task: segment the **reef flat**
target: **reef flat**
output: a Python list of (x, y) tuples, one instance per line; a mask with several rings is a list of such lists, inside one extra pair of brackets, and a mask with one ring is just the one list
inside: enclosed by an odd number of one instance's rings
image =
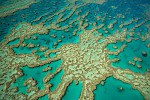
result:
[[(139, 12), (134, 12), (136, 7), (140, 7), (141, 3), (145, 4), (145, 2), (140, 2), (133, 8), (126, 6), (128, 8), (122, 8), (123, 4), (133, 6), (133, 2), (128, 2), (124, 1), (120, 2), (116, 5), (114, 5), (115, 1), (99, 3), (88, 1), (89, 2), (79, 1), (69, 2), (67, 1), (47, 0), (42, 0), (28, 8), (23, 9), (27, 12), (22, 15), (22, 12), (16, 11), (13, 15), (9, 15), (5, 18), (0, 18), (2, 29), (1, 27), (3, 33), (6, 25), (10, 25), (11, 31), (4, 36), (0, 43), (0, 99), (5, 100), (67, 100), (67, 98), (76, 97), (70, 100), (93, 100), (102, 94), (95, 93), (98, 85), (107, 86), (108, 79), (114, 80), (114, 85), (116, 80), (120, 81), (126, 83), (124, 86), (118, 86), (118, 90), (120, 94), (127, 89), (122, 87), (129, 87), (135, 91), (132, 95), (138, 94), (138, 97), (148, 100), (150, 99), (150, 65), (149, 61), (150, 57), (150, 19), (148, 14), (142, 14), (149, 10), (146, 8), (140, 8)], [(17, 21), (17, 16), (23, 16)], [(139, 90), (139, 94), (135, 92)], [(10, 24), (14, 22), (17, 24)], [(109, 5), (110, 8), (106, 9)]]

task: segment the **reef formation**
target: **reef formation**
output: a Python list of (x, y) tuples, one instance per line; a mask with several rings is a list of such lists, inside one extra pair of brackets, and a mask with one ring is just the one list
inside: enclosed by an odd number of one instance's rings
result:
[(18, 10), (27, 8), (28, 7), (32, 4), (37, 3), (35, 0), (8, 0), (6, 1), (5, 1), (1, 4), (0, 9), (0, 17), (4, 17), (8, 15), (10, 15), (14, 12)]
[[(85, 19), (86, 17), (90, 15), (90, 11), (86, 11), (86, 12), (80, 15), (79, 13), (84, 11), (77, 10), (81, 8), (87, 6), (90, 2), (85, 2), (80, 4), (73, 3), (69, 3), (63, 8), (49, 16), (45, 18), (46, 14), (37, 18), (32, 22), (37, 22), (40, 20), (42, 21), (37, 24), (33, 24), (26, 22), (20, 22), (16, 25), (15, 25), (11, 31), (0, 43), (0, 86), (1, 84), (0, 93), (1, 91), (0, 98), (3, 100), (24, 100), (28, 99), (31, 100), (35, 100), (39, 98), (48, 94), (48, 98), (52, 100), (61, 100), (68, 86), (75, 80), (78, 82), (82, 82), (82, 91), (79, 100), (93, 100), (94, 96), (93, 92), (96, 88), (96, 84), (97, 85), (101, 83), (109, 77), (112, 76), (116, 79), (123, 81), (123, 82), (131, 84), (133, 88), (139, 90), (146, 100), (150, 100), (150, 73), (148, 68), (144, 74), (136, 73), (129, 69), (123, 69), (119, 67), (113, 67), (111, 63), (117, 62), (121, 59), (117, 58), (111, 59), (110, 60), (109, 55), (113, 55), (118, 56), (127, 47), (130, 42), (138, 40), (145, 41), (150, 41), (150, 27), (146, 26), (149, 29), (147, 33), (144, 34), (136, 33), (135, 30), (144, 24), (149, 22), (149, 18), (143, 20), (139, 23), (137, 23), (140, 20), (140, 18), (130, 20), (119, 25), (120, 29), (117, 29), (113, 34), (109, 34), (107, 30), (114, 30), (116, 23), (119, 23), (117, 19), (110, 23), (111, 24), (106, 24), (105, 21), (108, 18), (106, 13), (102, 17), (95, 14), (96, 21), (92, 22)], [(58, 67), (54, 73), (47, 73), (42, 81), (44, 85), (44, 89), (41, 90), (36, 86), (37, 82), (32, 77), (28, 79), (24, 82), (24, 86), (28, 86), (27, 90), (27, 94), (16, 93), (18, 91), (17, 87), (10, 86), (20, 77), (25, 74), (20, 70), (23, 66), (27, 66), (31, 68), (37, 68), (43, 65), (62, 59), (62, 64)], [(38, 37), (34, 36), (35, 34), (44, 35), (49, 34), (49, 30), (53, 30), (69, 32), (69, 28), (75, 27), (75, 25), (78, 26), (71, 34), (74, 36), (79, 37), (79, 41), (76, 43), (70, 43), (61, 45), (59, 48), (57, 47), (59, 43), (64, 42), (60, 39), (53, 43), (53, 49), (47, 46), (43, 46), (39, 44), (29, 43), (27, 44), (23, 42), (28, 39), (38, 40)], [(63, 69), (64, 73), (60, 82), (54, 91), (49, 90), (54, 86), (48, 82)], [(26, 47), (32, 51), (28, 54), (16, 54), (13, 48), (17, 48), (19, 47)], [(142, 58), (134, 57), (134, 62), (130, 61), (128, 63), (139, 69), (144, 66), (135, 63), (138, 62), (142, 62)], [(122, 42), (120, 43), (126, 42), (122, 45), (120, 47), (114, 46), (114, 51), (109, 50), (107, 47), (110, 44), (114, 44), (118, 41)], [(41, 60), (39, 55), (36, 54), (39, 50), (43, 53), (45, 58)], [(124, 27), (130, 25), (131, 23), (135, 23), (133, 27), (129, 29)], [(43, 68), (43, 72), (46, 72), (52, 68), (50, 67)], [(18, 43), (11, 45), (8, 44), (16, 40), (19, 39)], [(46, 25), (45, 26), (45, 22), (52, 19), (55, 20)], [(58, 35), (53, 34), (49, 36), (55, 39)], [(60, 25), (66, 21), (68, 21), (66, 26), (62, 26)], [(150, 42), (144, 45), (148, 48), (150, 48)], [(69, 14), (65, 15), (65, 11), (69, 10), (71, 11)], [(48, 56), (52, 53), (57, 55), (53, 57)], [(72, 18), (73, 14), (77, 16), (76, 18)], [(118, 17), (126, 17), (120, 14)], [(96, 23), (101, 20), (104, 23)], [(103, 28), (104, 32), (98, 32)], [(33, 50), (31, 48), (39, 48)], [(88, 29), (89, 25), (92, 28)], [(62, 39), (66, 36), (61, 36)], [(11, 13), (15, 11), (10, 10)], [(57, 16), (56, 21), (54, 18)], [(111, 19), (111, 15), (109, 18)]]

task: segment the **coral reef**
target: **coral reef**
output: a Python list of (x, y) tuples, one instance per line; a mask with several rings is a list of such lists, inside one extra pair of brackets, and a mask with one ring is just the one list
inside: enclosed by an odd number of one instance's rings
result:
[[(68, 86), (75, 80), (77, 80), (76, 85), (78, 82), (82, 82), (82, 91), (79, 100), (93, 100), (94, 96), (93, 92), (96, 88), (96, 85), (100, 84), (105, 85), (104, 80), (111, 76), (126, 83), (131, 84), (133, 88), (139, 90), (142, 94), (146, 100), (150, 99), (150, 74), (147, 70), (144, 74), (136, 73), (128, 69), (122, 69), (119, 67), (113, 67), (111, 63), (116, 62), (120, 60), (119, 58), (109, 59), (108, 55), (113, 55), (118, 56), (127, 46), (131, 42), (135, 40), (140, 40), (145, 41), (149, 40), (149, 32), (144, 34), (136, 34), (135, 30), (150, 20), (146, 19), (135, 25), (131, 29), (124, 28), (127, 26), (139, 20), (140, 19), (133, 19), (119, 25), (120, 29), (116, 30), (113, 34), (109, 34), (109, 30), (115, 30), (114, 27), (118, 22), (117, 18), (109, 24), (104, 23), (98, 24), (97, 21), (91, 22), (84, 19), (90, 14), (90, 10), (80, 15), (78, 9), (82, 8), (90, 3), (95, 3), (102, 4), (106, 0), (94, 0), (96, 1), (88, 0), (89, 1), (82, 0), (87, 3), (77, 5), (74, 3), (70, 3), (65, 7), (57, 12), (52, 14), (45, 18), (42, 18), (47, 15), (42, 15), (32, 22), (42, 21), (36, 25), (29, 23), (25, 22), (21, 22), (14, 26), (10, 33), (6, 36), (4, 40), (0, 42), (0, 84), (2, 88), (0, 88), (0, 98), (8, 100), (24, 100), (28, 99), (31, 100), (35, 100), (39, 98), (48, 94), (48, 98), (52, 100), (61, 100)], [(62, 64), (58, 67), (54, 73), (49, 73), (48, 71), (54, 69), (50, 66), (48, 66), (41, 71), (47, 72), (42, 81), (44, 85), (44, 88), (40, 90), (36, 85), (38, 83), (32, 77), (28, 79), (24, 82), (24, 86), (28, 86), (26, 90), (27, 94), (21, 94), (17, 93), (17, 87), (14, 88), (10, 85), (13, 83), (20, 77), (24, 74), (20, 68), (27, 66), (31, 68), (37, 68), (43, 65), (62, 59)], [(63, 35), (58, 39), (56, 34), (50, 34), (49, 38), (57, 39), (52, 45), (56, 47), (52, 50), (47, 46), (37, 45), (31, 42), (27, 44), (23, 42), (25, 42), (26, 38), (38, 41), (39, 37), (33, 35), (37, 34), (40, 35), (44, 35), (48, 34), (53, 30), (70, 32), (70, 28), (78, 26), (71, 34), (75, 37), (79, 37), (79, 41), (76, 43), (70, 43), (61, 45), (59, 49), (57, 46), (61, 43), (63, 43), (63, 39), (67, 37)], [(48, 82), (57, 74), (63, 70), (64, 72), (61, 81), (58, 85), (56, 89), (53, 91), (50, 90), (53, 85)], [(25, 47), (32, 50), (32, 54), (16, 54), (13, 48), (16, 48), (20, 46)], [(138, 57), (134, 57), (132, 60), (127, 62), (131, 65), (135, 65), (139, 68), (143, 67), (136, 62), (143, 62), (142, 58)], [(109, 50), (107, 47), (110, 44), (115, 44), (118, 41), (127, 43), (117, 47), (117, 45), (113, 46), (114, 51)], [(103, 22), (107, 19), (106, 15), (100, 17), (95, 15), (96, 19)], [(42, 52), (45, 58), (41, 60), (39, 55), (35, 54), (39, 51)], [(13, 45), (9, 45), (10, 42), (15, 40), (19, 38), (19, 42)], [(45, 25), (48, 20), (54, 19), (54, 17), (57, 17), (55, 22), (48, 22), (51, 24)], [(9, 11), (3, 15), (3, 17), (17, 10), (12, 11), (11, 6)], [(145, 57), (149, 56), (144, 50), (141, 54)], [(22, 5), (27, 5), (27, 1), (21, 1)], [(60, 25), (66, 21), (68, 21), (68, 25)], [(64, 17), (67, 10), (72, 11)], [(78, 16), (73, 19), (71, 18), (74, 14)], [(52, 53), (56, 55), (52, 57), (49, 56)], [(120, 87), (120, 91), (124, 91), (124, 88)], [(104, 32), (98, 32), (103, 28)], [(33, 50), (31, 48), (38, 48), (38, 50)], [(21, 9), (26, 8), (22, 6), (21, 8), (16, 8)], [(33, 1), (29, 4), (36, 3)], [(81, 34), (78, 33), (81, 31)], [(126, 37), (130, 36), (130, 38)]]

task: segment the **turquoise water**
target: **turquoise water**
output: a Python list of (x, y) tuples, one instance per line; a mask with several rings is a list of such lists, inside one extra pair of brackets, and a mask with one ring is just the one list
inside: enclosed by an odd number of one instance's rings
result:
[[(14, 25), (18, 23), (19, 22), (29, 22), (33, 24), (37, 24), (43, 20), (46, 18), (44, 17), (48, 17), (48, 15), (51, 15), (56, 12), (63, 8), (64, 6), (68, 4), (68, 3), (64, 1), (52, 0), (53, 1), (47, 0), (42, 0), (41, 2), (31, 5), (30, 8), (25, 9), (17, 11), (13, 15), (5, 17), (6, 18), (0, 18), (1, 23), (1, 27), (0, 29), (2, 33), (1, 36), (1, 40), (3, 39), (4, 35), (8, 34)], [(78, 10), (80, 10), (84, 11), (78, 14), (83, 15), (84, 13), (84, 12), (88, 11), (92, 12), (84, 19), (88, 19), (91, 22), (97, 21), (96, 20), (94, 16), (95, 14), (100, 16), (101, 18), (107, 11), (108, 15), (106, 16), (107, 18), (110, 16), (114, 16), (118, 14), (123, 14), (126, 12), (128, 8), (132, 8), (127, 11), (131, 14), (126, 14), (126, 17), (124, 18), (117, 18), (118, 22), (115, 26), (118, 30), (119, 28), (119, 23), (122, 21), (126, 21), (131, 19), (132, 18), (136, 18), (141, 17), (139, 18), (145, 19), (145, 16), (142, 15), (143, 12), (146, 8), (142, 6), (139, 6), (139, 4), (145, 4), (149, 3), (148, 0), (144, 0), (140, 1), (134, 0), (133, 2), (129, 2), (126, 0), (124, 0), (120, 2), (114, 2), (115, 0), (114, 1), (110, 1), (102, 5), (88, 4), (87, 6), (79, 8)], [(48, 14), (47, 15), (42, 17), (41, 20), (35, 21), (34, 20), (38, 18), (44, 14)], [(109, 20), (105, 20), (106, 25), (108, 25), (111, 21)], [(20, 17), (22, 13), (26, 15), (25, 18)], [(111, 6), (115, 6), (118, 8), (116, 9), (112, 9)], [(99, 24), (104, 22), (98, 21), (96, 22)], [(75, 14), (73, 14), (72, 19), (75, 18)], [(13, 23), (12, 19), (16, 19), (15, 23), (14, 21)], [(112, 30), (108, 30), (110, 34), (112, 31)], [(55, 4), (60, 4), (57, 6), (53, 5)], [(125, 27), (129, 27), (131, 26), (127, 26)], [(66, 13), (68, 13), (67, 10)], [(128, 3), (123, 3), (126, 2)], [(48, 3), (45, 3), (46, 2)]]
[(11, 46), (16, 44), (19, 43), (20, 39), (15, 39), (14, 41), (10, 41), (8, 44)]
[(61, 81), (62, 75), (63, 77), (64, 71), (62, 70), (54, 76), (50, 81), (49, 83), (53, 85), (52, 86), (50, 89), (52, 91), (54, 91), (57, 87), (58, 85)]
[[(46, 13), (48, 13), (48, 15), (51, 15), (56, 12), (62, 8), (62, 6), (64, 6), (68, 3), (61, 1), (62, 2), (58, 4), (60, 5), (56, 7), (54, 4), (58, 3), (60, 1), (54, 0), (43, 0), (38, 3), (32, 5), (28, 8), (21, 10), (16, 11), (18, 12), (13, 13), (13, 15), (5, 17), (6, 18), (0, 18), (0, 23), (1, 21), (0, 26), (1, 26), (0, 29), (2, 34), (0, 34), (1, 36), (0, 35), (0, 40), (2, 40), (6, 34), (7, 34), (12, 30), (13, 26), (14, 26), (19, 22), (28, 22), (33, 24), (37, 24), (40, 22), (36, 22), (32, 21), (35, 20), (35, 19), (40, 17), (42, 15)], [(21, 15), (24, 14), (25, 16), (25, 18), (22, 18)], [(13, 19), (17, 20), (15, 21), (11, 20)], [(48, 3), (45, 3), (46, 2)], [(57, 10), (54, 10), (55, 9)]]
[[(141, 94), (138, 90), (133, 89), (131, 85), (118, 80), (112, 77), (110, 77), (106, 79), (105, 82), (104, 86), (103, 86), (100, 84), (98, 84), (96, 88), (97, 88), (94, 92), (94, 100), (121, 100), (119, 99), (124, 100), (144, 100), (143, 96)], [(121, 86), (123, 89), (121, 92), (119, 89)]]
[(82, 89), (82, 84), (80, 81), (76, 86), (75, 81), (73, 81), (67, 88), (67, 89), (63, 97), (62, 96), (62, 100), (69, 100), (71, 97), (71, 100), (78, 100), (79, 96), (80, 97)]
[[(123, 69), (126, 69), (127, 68), (133, 71), (134, 72), (140, 73), (144, 73), (148, 70), (146, 69), (150, 69), (150, 61), (149, 63), (150, 55), (150, 48), (148, 48), (147, 49), (146, 44), (150, 42), (148, 40), (144, 42), (143, 42), (140, 40), (133, 40), (132, 42), (128, 43), (127, 47), (125, 48), (123, 52), (121, 52), (118, 56), (114, 56), (114, 58), (118, 58), (121, 59), (117, 62), (111, 64), (114, 66), (115, 68), (115, 66), (119, 66)], [(138, 57), (142, 59), (142, 62), (139, 62), (139, 61), (135, 64), (139, 64), (143, 67), (141, 68), (137, 68), (136, 66), (130, 65), (129, 66), (128, 61), (133, 61), (134, 56), (135, 57)], [(146, 52), (148, 56), (146, 57), (142, 56), (142, 51), (145, 51)]]
[(17, 86), (19, 90), (18, 93), (27, 93), (25, 91), (27, 88), (27, 86), (23, 86), (23, 85), (25, 81), (26, 80), (32, 77), (33, 77), (33, 78), (37, 83), (36, 87), (37, 86), (41, 91), (44, 87), (43, 81), (42, 81), (45, 75), (46, 75), (46, 71), (45, 73), (43, 72), (42, 71), (42, 70), (45, 66), (40, 67), (36, 68), (30, 68), (26, 66), (27, 67), (24, 67), (22, 68), (24, 75), (19, 78), (16, 80), (14, 85), (12, 86)]
[(50, 56), (52, 58), (56, 57), (56, 53), (50, 53), (49, 57)]
[[(108, 44), (106, 48), (110, 51), (113, 52), (117, 51), (117, 49), (120, 49), (122, 45), (126, 44), (125, 43), (120, 41), (116, 41), (118, 42), (112, 44)], [(115, 45), (117, 48), (116, 50), (114, 47)]]
[[(31, 50), (38, 50), (39, 47), (36, 45), (45, 46), (52, 50), (54, 49), (60, 48), (62, 45), (72, 43), (77, 43), (79, 42), (79, 38), (76, 34), (76, 36), (74, 36), (71, 34), (69, 33), (73, 33), (73, 30), (70, 30), (71, 32), (60, 31), (56, 30), (51, 30), (50, 29), (49, 34), (43, 35), (36, 34), (34, 35), (29, 39), (24, 39), (26, 40), (22, 43), (24, 43), (28, 45), (30, 43), (34, 44), (34, 47), (32, 48), (22, 47), (20, 46), (16, 48), (13, 48), (14, 52), (17, 54), (24, 53), (29, 54), (33, 51)], [(51, 35), (52, 35), (55, 34), (56, 38), (51, 37)], [(56, 42), (57, 44), (56, 48), (54, 48), (54, 44)], [(37, 40), (34, 40), (33, 37), (36, 36), (37, 38)], [(58, 40), (61, 40), (61, 42), (58, 42)], [(65, 37), (62, 37), (63, 36)]]
[(39, 100), (49, 100), (48, 97), (48, 95), (46, 95), (44, 96), (37, 99)]
[[(45, 77), (47, 73), (54, 73), (59, 66), (61, 65), (62, 61), (60, 60), (56, 61), (54, 61), (49, 64), (48, 64), (41, 66), (33, 68), (29, 68), (28, 66), (22, 67), (21, 69), (23, 72), (23, 76), (22, 76), (16, 80), (14, 84), (11, 85), (13, 86), (17, 86), (19, 91), (18, 92), (18, 93), (22, 93), (26, 94), (26, 92), (27, 86), (23, 86), (24, 82), (28, 79), (32, 77), (37, 83), (37, 85), (36, 85), (39, 89), (40, 90), (44, 89), (44, 85), (43, 81), (42, 81), (44, 77)], [(49, 66), (50, 66), (52, 69), (46, 72), (43, 72), (43, 69)], [(59, 75), (61, 75), (61, 71), (60, 74), (58, 73), (59, 74), (55, 76), (58, 77), (58, 78), (60, 77)], [(55, 77), (51, 82), (56, 82), (58, 84), (55, 80)], [(58, 81), (59, 80), (60, 80), (59, 78)], [(54, 88), (53, 86), (52, 88)], [(57, 80), (57, 78), (56, 79)]]

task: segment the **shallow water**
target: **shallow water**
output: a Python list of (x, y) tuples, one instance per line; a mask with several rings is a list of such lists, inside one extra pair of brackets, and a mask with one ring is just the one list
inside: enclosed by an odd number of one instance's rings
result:
[[(94, 100), (121, 100), (119, 99), (126, 100), (128, 97), (128, 100), (144, 100), (144, 99), (141, 93), (137, 90), (133, 89), (131, 85), (120, 81), (121, 80), (116, 80), (115, 78), (111, 77), (108, 78), (104, 81), (104, 83), (105, 81), (104, 86), (100, 84), (98, 84), (95, 91), (94, 92)], [(121, 92), (120, 87), (124, 88), (123, 89)]]

